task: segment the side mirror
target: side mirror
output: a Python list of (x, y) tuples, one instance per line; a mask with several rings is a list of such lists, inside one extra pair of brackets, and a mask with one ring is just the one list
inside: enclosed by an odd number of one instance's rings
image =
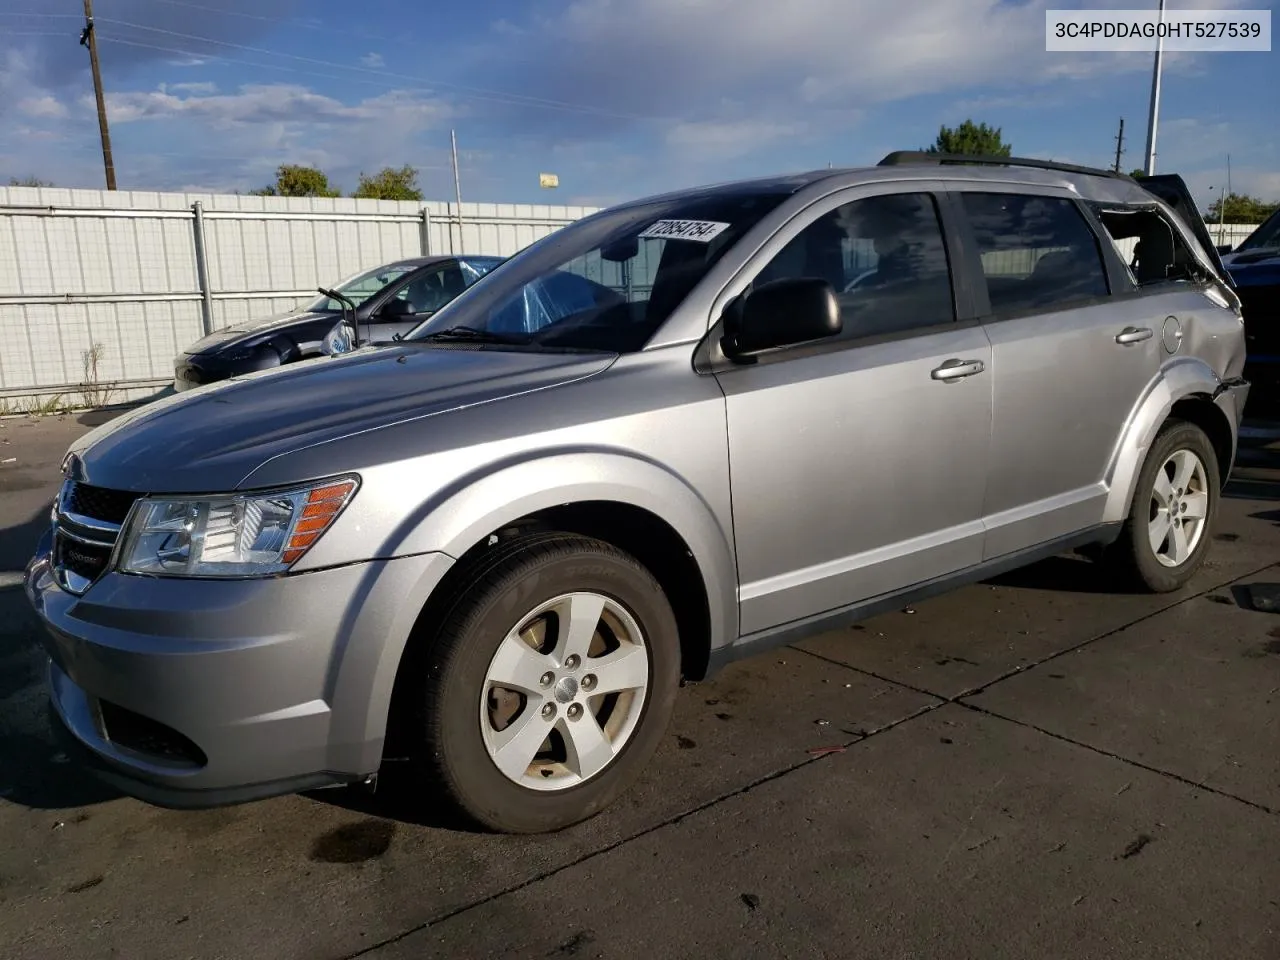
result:
[(413, 316), (415, 312), (413, 306), (406, 300), (398, 298), (393, 298), (381, 307), (378, 312), (380, 318), (387, 319), (403, 318)]
[(827, 281), (816, 278), (784, 278), (761, 285), (731, 306), (725, 319), (725, 333), (721, 340), (721, 349), (730, 360), (749, 362), (754, 354), (777, 348), (796, 345), (835, 336), (842, 332), (843, 324), (835, 291)]
[(1217, 253), (1220, 255), (1225, 255), (1231, 253), (1234, 248), (1234, 244), (1224, 244), (1216, 246)]

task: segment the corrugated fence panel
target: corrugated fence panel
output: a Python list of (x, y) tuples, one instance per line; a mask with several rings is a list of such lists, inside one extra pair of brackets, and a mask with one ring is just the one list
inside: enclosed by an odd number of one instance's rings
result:
[(12, 397), (40, 400), (73, 393), (85, 382), (110, 385), (113, 399), (138, 399), (171, 381), (174, 356), (204, 334), (193, 203), (204, 209), (204, 246), (213, 328), (241, 324), (296, 309), (310, 300), (319, 286), (330, 286), (382, 263), (423, 254), (423, 213), (427, 213), (430, 251), (509, 255), (594, 209), (538, 205), (464, 204), (459, 229), (456, 205), (326, 198), (295, 198), (0, 187), (0, 377), (0, 407), (9, 410)]

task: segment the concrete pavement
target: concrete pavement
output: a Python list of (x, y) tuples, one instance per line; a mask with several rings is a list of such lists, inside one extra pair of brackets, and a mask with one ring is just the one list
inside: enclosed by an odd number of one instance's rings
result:
[(488, 837), (458, 831), (405, 795), (364, 798), (332, 791), (203, 813), (174, 813), (117, 797), (83, 777), (50, 746), (30, 616), (13, 581), (40, 529), (65, 445), (86, 427), (69, 417), (50, 421), (0, 421), (0, 486), (0, 838), (0, 954), (17, 958), (66, 958), (631, 957), (1258, 957), (1280, 957), (1280, 617), (1250, 609), (1250, 586), (1280, 583), (1280, 460), (1257, 435), (1221, 512), (1211, 562), (1184, 592), (1161, 597), (1119, 595), (1084, 561), (1062, 558), (734, 666), (712, 683), (686, 688), (666, 744), (639, 787), (599, 818), (550, 838)]

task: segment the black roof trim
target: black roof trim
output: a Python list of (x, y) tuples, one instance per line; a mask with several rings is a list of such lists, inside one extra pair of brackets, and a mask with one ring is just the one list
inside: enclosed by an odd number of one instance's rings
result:
[(982, 156), (972, 156), (911, 151), (896, 151), (889, 154), (880, 161), (878, 166), (893, 166), (915, 164), (1011, 166), (1033, 168), (1125, 180), (1136, 182), (1126, 174), (1111, 170), (1081, 166), (1053, 161), (1014, 157)]

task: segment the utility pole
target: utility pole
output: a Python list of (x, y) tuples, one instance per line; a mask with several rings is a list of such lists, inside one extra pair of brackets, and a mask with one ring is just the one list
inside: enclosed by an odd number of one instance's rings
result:
[[(1154, 59), (1144, 173), (1148, 176), (1155, 174), (1156, 143), (1162, 70), (1163, 36), (1157, 36), (1157, 47)], [(1162, 28), (1164, 22), (1165, 0), (1159, 0), (1159, 23)]]
[(1114, 166), (1114, 171), (1118, 173), (1121, 172), (1121, 166), (1123, 150), (1124, 132), (1124, 118), (1122, 117), (1119, 122), (1119, 131), (1116, 138), (1117, 142), (1116, 152)]
[(457, 213), (459, 244), (460, 249), (463, 240), (462, 219), (462, 212), (461, 208), (462, 200), (461, 196), (457, 150), (456, 131), (451, 130), (451, 142), (453, 171), (455, 183), (455, 192), (457, 204)]
[(92, 0), (84, 0), (84, 8), (86, 23), (80, 38), (80, 44), (88, 48), (95, 91), (107, 187), (111, 191), (116, 190), (116, 179), (108, 126), (107, 116), (98, 55), (92, 8)]

